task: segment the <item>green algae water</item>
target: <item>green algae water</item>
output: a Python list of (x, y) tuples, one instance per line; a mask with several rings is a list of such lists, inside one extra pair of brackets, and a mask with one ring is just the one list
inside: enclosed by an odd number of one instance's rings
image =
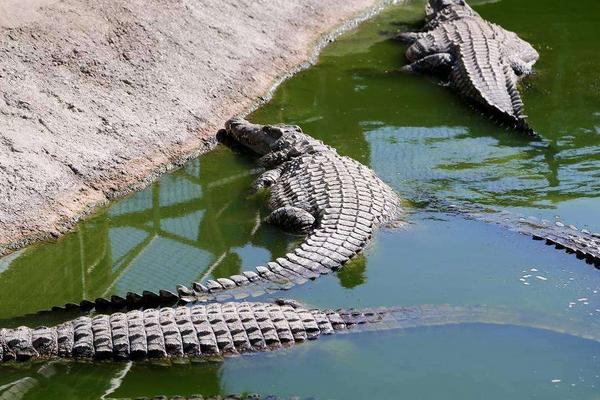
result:
[[(497, 127), (434, 78), (400, 73), (405, 47), (390, 39), (399, 31), (416, 28), (423, 14), (422, 0), (393, 8), (326, 48), (318, 64), (282, 84), (268, 104), (249, 117), (257, 123), (290, 122), (372, 168), (407, 200), (417, 200), (425, 193), (459, 202), (471, 202), (552, 220), (556, 215), (577, 226), (600, 232), (600, 55), (598, 44), (600, 5), (596, 0), (565, 1), (504, 0), (474, 3), (482, 16), (516, 32), (535, 46), (542, 55), (534, 76), (523, 84), (523, 94), (531, 125), (546, 139), (537, 143)], [(220, 362), (173, 366), (116, 364), (56, 363), (0, 367), (0, 400), (11, 388), (22, 387), (22, 399), (87, 399), (245, 392), (337, 399), (482, 399), (600, 399), (600, 343), (557, 333), (522, 327), (471, 324), (329, 337), (279, 352), (234, 358)], [(0, 318), (3, 326), (41, 322), (36, 318), (13, 318), (62, 303), (145, 289), (174, 288), (175, 284), (234, 274), (282, 255), (300, 239), (261, 223), (266, 214), (264, 198), (250, 195), (248, 187), (258, 173), (250, 157), (221, 147), (165, 177), (147, 189), (118, 202), (78, 225), (76, 231), (55, 243), (35, 246), (0, 259)], [(338, 272), (282, 294), (319, 307), (354, 307), (431, 304), (502, 306), (526, 317), (540, 314), (551, 316), (565, 333), (573, 326), (592, 326), (600, 317), (600, 272), (573, 257), (496, 226), (423, 211), (414, 206), (403, 229), (381, 231), (365, 253)]]

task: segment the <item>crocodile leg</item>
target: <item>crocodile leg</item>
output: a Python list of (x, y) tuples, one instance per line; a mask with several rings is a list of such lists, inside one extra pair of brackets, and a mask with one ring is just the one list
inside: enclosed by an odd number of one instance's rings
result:
[(252, 191), (257, 192), (263, 189), (267, 188), (271, 186), (278, 181), (281, 175), (282, 170), (279, 166), (278, 168), (268, 170), (261, 175), (252, 185)]
[(283, 227), (287, 229), (291, 229), (296, 232), (304, 233), (308, 233), (314, 225), (315, 221), (315, 217), (307, 211), (298, 207), (286, 206), (274, 210), (267, 218), (265, 222)]
[(432, 36), (423, 36), (418, 39), (410, 46), (408, 48), (406, 52), (406, 56), (407, 60), (411, 62), (415, 62), (428, 56), (440, 53), (445, 53), (451, 51), (451, 48), (447, 45), (449, 44), (439, 41), (436, 42)]
[(413, 44), (418, 40), (424, 37), (425, 33), (419, 32), (403, 32), (399, 34), (398, 34), (394, 39), (407, 44)]
[(442, 70), (447, 69), (452, 65), (453, 61), (452, 55), (448, 53), (439, 53), (437, 54), (429, 55), (403, 67), (402, 70), (409, 72), (415, 72), (419, 73), (424, 72), (433, 72)]
[(513, 70), (518, 77), (523, 77), (531, 74), (533, 70), (532, 66), (518, 57), (511, 57), (509, 60), (510, 65)]
[(257, 164), (263, 167), (268, 168), (272, 168), (279, 165), (282, 165), (283, 162), (289, 158), (290, 152), (287, 148), (283, 150), (275, 151), (267, 154), (263, 156), (257, 160)]

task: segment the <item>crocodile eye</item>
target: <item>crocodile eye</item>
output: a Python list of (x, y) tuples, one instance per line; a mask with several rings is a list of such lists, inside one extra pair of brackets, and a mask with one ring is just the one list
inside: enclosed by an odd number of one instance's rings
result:
[(277, 140), (283, 136), (283, 132), (282, 129), (276, 126), (266, 126), (262, 129), (264, 129), (265, 133), (273, 139)]

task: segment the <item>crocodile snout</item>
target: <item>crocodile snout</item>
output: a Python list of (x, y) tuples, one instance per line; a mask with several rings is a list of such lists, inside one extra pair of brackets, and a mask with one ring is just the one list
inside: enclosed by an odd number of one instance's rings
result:
[(271, 145), (273, 141), (271, 135), (267, 134), (267, 131), (263, 125), (255, 124), (241, 118), (233, 118), (225, 123), (227, 137), (260, 155), (264, 155), (271, 151)]

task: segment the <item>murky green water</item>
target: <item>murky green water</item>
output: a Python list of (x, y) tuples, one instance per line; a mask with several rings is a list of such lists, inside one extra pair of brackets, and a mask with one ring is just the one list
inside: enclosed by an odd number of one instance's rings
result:
[[(600, 232), (600, 99), (599, 4), (596, 0), (565, 1), (506, 0), (478, 5), (479, 13), (530, 40), (541, 53), (536, 76), (525, 83), (524, 96), (531, 124), (548, 140), (537, 144), (496, 127), (433, 78), (400, 74), (404, 47), (388, 39), (397, 31), (415, 25), (421, 17), (423, 2), (394, 8), (326, 49), (318, 66), (304, 72), (284, 84), (269, 104), (251, 116), (257, 122), (286, 122), (299, 124), (308, 132), (371, 167), (409, 200), (424, 192), (456, 200), (482, 203), (535, 216), (561, 216), (568, 221)], [(39, 372), (40, 365), (0, 369), (0, 387), (26, 377), (31, 384), (24, 398), (77, 399), (150, 395), (232, 392), (245, 391), (335, 398), (498, 399), (600, 399), (600, 344), (562, 334), (507, 326), (466, 325), (332, 337), (278, 353), (225, 360), (221, 363), (168, 367), (56, 363)], [(155, 289), (212, 276), (227, 276), (283, 254), (298, 240), (260, 222), (265, 215), (263, 199), (248, 196), (248, 186), (256, 174), (252, 160), (221, 147), (142, 191), (110, 207), (80, 225), (76, 232), (53, 244), (36, 246), (0, 260), (0, 318), (5, 319), (66, 302), (141, 289)], [(599, 272), (570, 256), (495, 226), (415, 210), (406, 229), (380, 232), (366, 253), (341, 271), (285, 294), (316, 306), (358, 306), (440, 304), (486, 304), (551, 315), (568, 331), (570, 318), (582, 324), (600, 319)]]

